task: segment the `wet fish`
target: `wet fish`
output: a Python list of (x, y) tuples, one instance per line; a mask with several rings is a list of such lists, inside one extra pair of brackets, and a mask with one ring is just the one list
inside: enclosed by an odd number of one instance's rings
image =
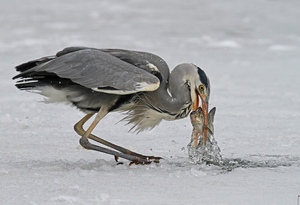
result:
[[(203, 130), (206, 129), (207, 129), (208, 133), (208, 139), (205, 140), (207, 140), (213, 135), (214, 129), (213, 123), (216, 110), (216, 107), (212, 108), (209, 112), (208, 117), (208, 125), (205, 125), (204, 122), (204, 116), (203, 111), (201, 107), (198, 107), (196, 110), (191, 112), (190, 117), (191, 122), (193, 127), (193, 131), (192, 133), (190, 145), (195, 148), (199, 145), (199, 142), (202, 137), (203, 139)], [(206, 142), (204, 139), (204, 146)]]
[[(220, 149), (214, 137), (214, 125), (213, 125), (216, 109), (215, 107), (210, 110), (208, 114), (208, 123), (206, 126), (204, 123), (204, 116), (203, 111), (201, 107), (200, 107), (193, 111), (190, 115), (191, 122), (193, 127), (193, 130), (191, 138), (191, 142), (187, 145), (189, 158), (193, 163), (202, 164), (204, 163), (209, 164), (220, 165), (223, 163)], [(207, 132), (207, 136), (205, 138), (204, 132), (206, 128)]]

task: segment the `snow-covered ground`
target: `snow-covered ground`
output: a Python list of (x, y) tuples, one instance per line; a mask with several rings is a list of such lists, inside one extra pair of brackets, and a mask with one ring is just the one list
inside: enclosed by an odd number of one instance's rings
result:
[[(124, 204), (128, 205), (143, 204), (197, 204), (248, 205), (283, 204), (296, 205), (300, 188), (300, 1), (296, 0), (210, 1), (198, 0), (186, 1), (176, 0), (172, 1), (164, 0), (157, 1), (135, 0), (113, 1), (107, 0), (75, 1), (47, 0), (35, 1), (10, 0), (1, 2), (0, 13), (0, 132), (0, 204)], [(82, 149), (78, 143), (79, 138), (73, 130), (73, 125), (84, 115), (78, 111), (64, 105), (43, 104), (41, 96), (17, 90), (11, 78), (16, 74), (14, 66), (29, 60), (47, 55), (51, 55), (63, 48), (72, 45), (92, 46), (102, 48), (123, 48), (148, 51), (158, 54), (166, 60), (171, 68), (182, 62), (191, 62), (203, 68), (210, 78), (212, 86), (210, 106), (217, 106), (215, 121), (215, 135), (225, 160), (235, 162), (226, 167), (189, 164), (186, 146), (188, 144), (192, 128), (188, 118), (174, 122), (164, 122), (150, 132), (138, 134), (127, 133), (129, 127), (121, 123), (116, 124), (122, 116), (116, 113), (110, 115), (95, 129), (95, 134), (115, 143), (147, 155), (163, 156), (164, 160), (159, 164), (140, 166), (117, 165), (111, 156)]]

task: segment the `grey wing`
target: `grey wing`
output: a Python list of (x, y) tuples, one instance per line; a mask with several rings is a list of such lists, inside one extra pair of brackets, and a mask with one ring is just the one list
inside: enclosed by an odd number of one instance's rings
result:
[(155, 90), (159, 87), (160, 83), (159, 79), (155, 76), (148, 72), (111, 55), (98, 49), (80, 48), (79, 49), (60, 55), (52, 60), (49, 61), (36, 66), (24, 72), (46, 72), (53, 73), (62, 78), (66, 78), (76, 83), (96, 91), (115, 94), (128, 94), (143, 91), (151, 91)]
[(160, 57), (154, 54), (146, 52), (128, 50), (118, 49), (100, 49), (103, 51), (124, 61), (142, 69), (156, 76), (163, 82), (168, 82), (170, 73), (169, 68), (166, 62)]

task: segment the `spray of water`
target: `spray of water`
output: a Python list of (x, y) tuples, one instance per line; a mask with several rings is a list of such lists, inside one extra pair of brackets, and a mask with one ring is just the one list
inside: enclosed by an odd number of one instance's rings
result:
[(191, 112), (190, 117), (193, 128), (193, 131), (191, 137), (191, 142), (187, 145), (189, 158), (192, 162), (200, 164), (205, 163), (220, 165), (222, 162), (222, 157), (220, 153), (220, 149), (213, 135), (214, 131), (214, 126), (213, 124), (216, 111), (215, 107), (210, 110), (208, 114), (208, 128), (210, 132), (209, 133), (207, 129), (207, 139), (205, 144), (204, 141), (203, 131), (204, 123), (204, 114), (202, 108), (198, 107), (195, 111)]
[(187, 145), (189, 159), (194, 163), (201, 164), (205, 163), (206, 164), (211, 164), (220, 165), (222, 164), (222, 160), (221, 151), (213, 135), (207, 135), (209, 136), (207, 142), (206, 140), (206, 145), (204, 145), (204, 139), (202, 135), (200, 135), (199, 139), (199, 143), (197, 147), (192, 146), (192, 142)]

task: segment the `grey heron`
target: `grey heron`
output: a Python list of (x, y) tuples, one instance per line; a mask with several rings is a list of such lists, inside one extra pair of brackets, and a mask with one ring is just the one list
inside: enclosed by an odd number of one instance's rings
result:
[[(15, 70), (20, 73), (12, 78), (17, 80), (16, 87), (22, 90), (34, 91), (46, 97), (47, 102), (62, 102), (70, 104), (87, 114), (73, 126), (75, 130), (81, 137), (80, 144), (85, 148), (113, 155), (116, 159), (123, 158), (137, 164), (146, 164), (159, 161), (161, 157), (145, 156), (111, 143), (92, 134), (93, 128), (109, 113), (115, 111), (122, 111), (126, 113), (125, 119), (138, 132), (153, 128), (163, 120), (174, 120), (187, 117), (191, 110), (196, 110), (201, 100), (204, 117), (204, 123), (207, 128), (208, 120), (208, 105), (210, 93), (210, 82), (204, 71), (192, 63), (184, 63), (177, 66), (170, 72), (167, 63), (161, 58), (156, 55), (145, 52), (120, 49), (102, 49), (83, 47), (68, 47), (51, 56), (44, 57), (18, 65)], [(95, 114), (97, 114), (89, 127), (85, 131), (82, 125)], [(91, 143), (89, 139), (93, 140), (108, 147), (108, 148)], [(203, 127), (204, 135), (207, 136), (207, 130)]]

